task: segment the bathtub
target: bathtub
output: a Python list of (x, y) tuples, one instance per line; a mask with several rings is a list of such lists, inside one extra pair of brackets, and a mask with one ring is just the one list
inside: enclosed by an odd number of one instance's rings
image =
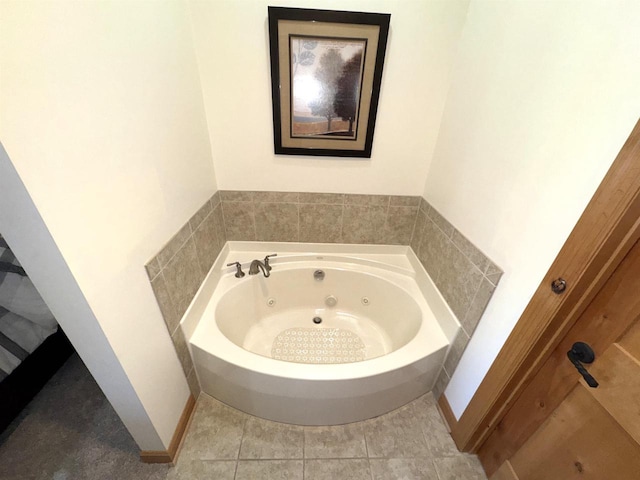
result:
[[(459, 324), (411, 250), (405, 247), (228, 242), (197, 294), (181, 323), (202, 390), (223, 402), (247, 413), (274, 421), (303, 425), (335, 425), (368, 419), (398, 408), (430, 390), (437, 379), (449, 347), (458, 331)], [(278, 254), (271, 262), (272, 270), (269, 279), (260, 274), (235, 278), (235, 267), (225, 267), (228, 262), (241, 261), (247, 274), (250, 261), (272, 253)]]

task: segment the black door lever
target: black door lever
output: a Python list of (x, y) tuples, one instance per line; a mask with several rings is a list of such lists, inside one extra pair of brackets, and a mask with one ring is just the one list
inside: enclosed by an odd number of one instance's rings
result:
[(587, 343), (581, 342), (577, 342), (573, 344), (571, 349), (567, 353), (568, 358), (585, 380), (589, 387), (593, 388), (597, 388), (599, 384), (595, 379), (586, 369), (582, 364), (584, 363), (589, 364), (595, 360), (595, 354), (592, 348)]

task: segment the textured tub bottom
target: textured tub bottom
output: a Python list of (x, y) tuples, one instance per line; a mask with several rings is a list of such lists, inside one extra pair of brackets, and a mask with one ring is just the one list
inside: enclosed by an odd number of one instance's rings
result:
[(327, 328), (318, 327), (314, 328), (291, 328), (283, 331), (274, 339), (270, 357), (279, 360), (299, 363), (318, 364), (330, 364), (355, 362), (365, 360), (365, 344), (358, 335), (349, 330), (337, 328)]

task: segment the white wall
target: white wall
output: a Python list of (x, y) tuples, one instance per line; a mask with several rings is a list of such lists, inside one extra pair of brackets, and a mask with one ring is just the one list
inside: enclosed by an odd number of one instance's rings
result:
[(457, 417), (461, 415), (481, 380), (629, 134), (640, 114), (640, 2), (541, 2), (527, 1), (497, 2), (473, 1), (470, 5), (433, 160), (424, 191), (425, 198), (506, 272), (445, 393)]
[(22, 260), (22, 264), (52, 311), (56, 314), (66, 333), (85, 362), (91, 369), (111, 403), (123, 419), (134, 438), (143, 439), (150, 449), (161, 450), (165, 447), (106, 337), (66, 263), (4, 149), (0, 143), (0, 232), (5, 232), (5, 238), (13, 248), (13, 252)]
[[(447, 1), (401, 0), (300, 0), (294, 1), (244, 0), (190, 1), (204, 98), (218, 184), (221, 189), (337, 192), (421, 195), (435, 142), (447, 90), (450, 70), (465, 17), (468, 0)], [(268, 5), (391, 13), (391, 24), (377, 119), (372, 158), (355, 160), (274, 155), (267, 13)]]
[[(0, 3), (0, 73), (0, 138), (55, 244), (98, 323), (91, 331), (102, 332), (121, 365), (98, 348), (77, 344), (92, 338), (83, 338), (83, 326), (71, 299), (67, 306), (43, 295), (76, 345), (80, 354), (143, 450), (166, 449), (189, 394), (188, 387), (143, 266), (216, 189), (189, 15), (184, 1), (143, 2), (40, 2), (4, 1)], [(34, 271), (49, 268), (51, 258), (45, 257), (39, 267), (31, 258), (20, 258), (44, 294), (53, 291), (42, 279), (56, 279), (53, 273)], [(133, 392), (152, 424), (138, 429), (135, 424), (149, 420), (129, 413)], [(37, 241), (26, 235), (3, 231), (12, 244)], [(15, 245), (16, 250), (28, 253), (34, 250)], [(125, 377), (109, 372), (120, 367)], [(118, 385), (124, 377), (131, 385)], [(26, 221), (34, 213), (25, 211)]]

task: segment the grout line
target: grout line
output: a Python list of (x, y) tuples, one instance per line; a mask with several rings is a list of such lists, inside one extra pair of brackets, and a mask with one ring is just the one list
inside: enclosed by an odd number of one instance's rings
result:
[(367, 439), (366, 432), (365, 428), (363, 428), (363, 436), (365, 444), (365, 450), (366, 458), (370, 458), (369, 454), (368, 445)]
[(300, 233), (301, 229), (300, 220), (300, 205), (299, 203), (295, 203), (296, 209), (297, 226), (296, 235), (296, 240), (294, 241), (299, 242), (300, 240)]
[(223, 204), (222, 197), (219, 205), (221, 210), (222, 219), (223, 223), (224, 233), (225, 238), (229, 239), (229, 235), (227, 229), (227, 221), (225, 217), (224, 209)]
[[(351, 460), (424, 460), (436, 458), (455, 458), (464, 455), (464, 452), (458, 452), (458, 454), (446, 455), (434, 455), (428, 454), (420, 456), (419, 455), (409, 456), (396, 456), (366, 457), (316, 457), (307, 459), (305, 460), (321, 461), (330, 460), (328, 461)], [(272, 461), (300, 461), (304, 459), (297, 457), (280, 457), (276, 458), (245, 458), (236, 460), (227, 458), (216, 459), (212, 458), (204, 459), (199, 460), (203, 462), (249, 462)]]
[(344, 225), (345, 209), (346, 207), (344, 203), (341, 207), (340, 231), (340, 235), (339, 240), (342, 243), (344, 243)]
[[(413, 242), (414, 236), (416, 233), (416, 229), (417, 227), (420, 210), (419, 205), (415, 216), (411, 235), (409, 239), (409, 245), (410, 249)], [(416, 255), (417, 257), (417, 252)]]
[[(171, 292), (171, 289), (168, 288), (166, 279), (164, 276), (164, 269), (158, 274), (161, 275), (165, 285), (169, 297), (170, 303), (170, 307), (173, 311), (173, 314), (177, 316), (177, 311), (175, 307), (175, 301)], [(161, 315), (165, 321), (165, 325), (167, 326), (167, 330), (169, 331), (170, 335), (172, 335), (172, 333), (169, 328), (167, 321), (162, 313), (162, 309), (160, 308), (160, 311)], [(160, 304), (158, 302), (158, 307), (160, 307)], [(178, 326), (180, 322), (178, 320)], [(154, 291), (154, 295), (155, 297), (155, 293)], [(156, 299), (157, 301), (157, 296)]]
[(441, 477), (439, 472), (434, 458), (432, 458), (431, 461), (434, 470), (438, 479), (441, 480), (446, 480)]
[[(466, 332), (469, 337), (471, 337), (473, 332), (470, 333), (466, 331), (465, 327), (464, 326), (464, 322), (467, 318), (467, 316), (472, 308), (479, 293), (482, 285), (482, 281), (481, 280), (467, 309), (466, 310), (464, 315), (460, 323), (461, 324), (461, 328)], [(475, 326), (474, 329), (475, 331)]]
[[(150, 282), (151, 283), (157, 279), (159, 275), (163, 272), (164, 268), (162, 267), (161, 266), (158, 272), (153, 278), (149, 280)], [(157, 264), (160, 265), (160, 262), (154, 256), (154, 260), (155, 259)], [(145, 266), (146, 268), (146, 265)]]
[(253, 241), (258, 241), (257, 228), (256, 210), (254, 200), (253, 202), (253, 197), (252, 195), (251, 208), (253, 215), (254, 238)]
[(183, 248), (193, 236), (193, 232), (190, 224), (188, 220), (178, 231), (160, 250), (156, 256), (166, 248), (173, 239), (185, 226), (185, 225), (189, 225), (189, 229), (190, 233), (183, 243), (179, 246), (174, 254), (167, 260), (165, 265), (161, 265), (158, 259), (158, 263), (161, 267), (161, 272), (165, 269)]

